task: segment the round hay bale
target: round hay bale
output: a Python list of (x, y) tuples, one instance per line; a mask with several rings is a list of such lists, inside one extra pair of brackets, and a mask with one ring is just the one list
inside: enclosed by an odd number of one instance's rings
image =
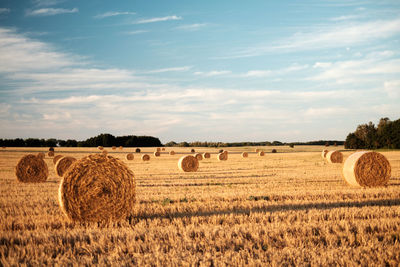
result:
[(259, 154), (259, 156), (264, 156), (265, 154), (265, 152), (264, 151), (260, 151)]
[(117, 221), (124, 219), (132, 213), (135, 201), (135, 182), (133, 172), (121, 161), (113, 157), (99, 154), (93, 154), (76, 161), (64, 175), (59, 188), (59, 200), (60, 208), (68, 218), (74, 221), (104, 222)]
[(204, 153), (203, 154), (203, 158), (206, 158), (204, 159), (209, 158), (211, 157), (210, 153), (206, 152)]
[(140, 148), (136, 148), (135, 152), (138, 153), (142, 152), (141, 151), (141, 149)]
[(53, 159), (54, 166), (56, 163), (58, 163), (56, 162), (64, 156), (61, 155), (56, 155)]
[(155, 151), (154, 154), (155, 157), (159, 157), (160, 156), (160, 152), (159, 151)]
[(240, 155), (244, 158), (247, 158), (248, 157), (248, 153), (246, 152), (244, 152)]
[(99, 150), (103, 150), (105, 148), (103, 146), (99, 146), (97, 147)]
[(260, 149), (256, 148), (255, 151), (256, 153), (260, 152)]
[(76, 160), (74, 157), (66, 156), (64, 157), (63, 157), (57, 161), (55, 167), (55, 171), (58, 176), (62, 177), (64, 174), (72, 164), (72, 163), (76, 161)]
[(326, 156), (326, 155), (329, 151), (326, 149), (324, 149), (321, 154), (322, 158), (324, 158), (325, 160)]
[(141, 158), (143, 161), (149, 161), (150, 160), (150, 156), (147, 154), (143, 154)]
[(223, 151), (224, 154), (228, 155), (228, 151), (226, 150)]
[(169, 154), (170, 155), (175, 155), (175, 152), (174, 151), (170, 151)]
[(38, 158), (44, 159), (45, 157), (45, 153), (43, 152), (39, 152), (37, 155)]
[(272, 149), (271, 153), (272, 152), (273, 153), (277, 153), (277, 150), (276, 149)]
[(343, 167), (343, 175), (346, 182), (351, 185), (355, 186), (366, 187), (370, 187), (383, 186), (387, 184), (391, 176), (391, 167), (389, 162), (384, 155), (376, 152), (366, 151), (361, 151), (351, 154), (346, 160)]
[(6, 147), (4, 146), (2, 146), (2, 149), (6, 149)]
[(116, 150), (116, 146), (112, 146), (112, 150)]
[(54, 153), (54, 147), (50, 147), (49, 150), (49, 151), (53, 151)]
[(290, 148), (294, 148), (294, 144), (290, 144), (289, 146)]
[(128, 153), (126, 156), (126, 159), (129, 160), (133, 160), (134, 159), (134, 155), (132, 153)]
[(220, 161), (226, 161), (228, 158), (228, 154), (223, 152), (224, 153), (220, 153), (217, 155), (217, 159)]
[(119, 149), (122, 150), (123, 148), (123, 146), (119, 146)]
[(223, 153), (225, 151), (222, 149), (220, 149), (218, 153)]
[(108, 153), (108, 151), (104, 149), (102, 152), (103, 155), (107, 155)]
[(160, 150), (162, 149), (158, 147), (156, 150), (158, 152), (162, 151)]
[(181, 157), (178, 162), (178, 167), (181, 171), (188, 172), (196, 172), (199, 166), (199, 162), (197, 158), (191, 155), (187, 155), (182, 157)]
[(330, 151), (326, 154), (326, 158), (329, 163), (342, 163), (343, 161), (343, 156), (341, 152), (339, 151)]
[(163, 147), (162, 150), (163, 151), (167, 150)]
[(18, 182), (31, 183), (46, 182), (48, 175), (48, 167), (44, 160), (33, 154), (29, 154), (22, 157), (19, 161), (16, 166), (16, 170), (15, 171)]
[(195, 153), (195, 149), (191, 149), (191, 153)]
[(47, 153), (49, 157), (53, 157), (54, 155), (54, 151), (50, 151)]
[(202, 161), (203, 157), (201, 153), (196, 153), (195, 156), (196, 159), (200, 161), (201, 159)]

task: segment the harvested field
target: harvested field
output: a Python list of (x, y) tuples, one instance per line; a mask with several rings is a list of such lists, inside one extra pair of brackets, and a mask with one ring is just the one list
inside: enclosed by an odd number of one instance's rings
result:
[[(9, 148), (0, 151), (0, 265), (66, 265), (70, 264), (89, 265), (217, 265), (324, 265), (382, 265), (397, 266), (400, 262), (400, 151), (387, 151), (381, 152), (391, 164), (391, 178), (386, 187), (362, 188), (349, 186), (342, 177), (343, 164), (330, 164), (320, 157), (324, 146), (297, 146), (293, 147), (259, 147), (265, 151), (278, 148), (279, 153), (266, 152), (264, 157), (258, 156), (253, 147), (228, 148), (229, 161), (217, 161), (218, 149), (194, 148), (197, 153), (210, 152), (212, 157), (201, 160), (197, 172), (181, 172), (176, 164), (183, 155), (192, 154), (188, 148), (173, 148), (175, 155), (155, 157), (148, 161), (142, 161), (141, 155), (153, 153), (157, 148), (141, 148), (141, 152), (130, 161), (124, 160), (127, 153), (134, 153), (136, 148), (124, 147), (123, 151), (110, 149), (108, 154), (123, 161), (135, 173), (136, 189), (136, 201), (133, 214), (121, 222), (113, 224), (71, 222), (61, 211), (58, 204), (58, 190), (60, 178), (54, 173), (52, 157), (43, 159), (49, 167), (49, 178), (43, 183), (19, 183), (15, 176), (15, 166), (20, 158), (29, 153), (46, 152), (45, 148)], [(89, 154), (99, 153), (98, 148), (58, 148), (56, 153), (80, 159)], [(354, 152), (335, 147), (343, 153), (343, 162)], [(242, 152), (248, 152), (248, 158), (242, 158)]]

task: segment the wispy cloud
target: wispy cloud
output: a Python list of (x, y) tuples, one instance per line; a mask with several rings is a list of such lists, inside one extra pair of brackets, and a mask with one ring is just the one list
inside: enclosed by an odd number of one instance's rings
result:
[(150, 31), (144, 30), (133, 30), (135, 31), (130, 31), (122, 32), (122, 34), (129, 35), (135, 35), (145, 33)]
[(196, 75), (211, 77), (214, 76), (219, 76), (231, 74), (232, 72), (228, 70), (212, 70), (214, 71), (204, 72), (200, 72), (198, 71), (193, 73)]
[(37, 6), (51, 6), (59, 4), (66, 1), (67, 0), (33, 0), (33, 3)]
[(142, 19), (137, 21), (136, 24), (142, 24), (151, 23), (167, 21), (174, 20), (182, 20), (182, 17), (174, 15), (171, 16), (159, 17), (158, 17), (146, 19)]
[(191, 69), (193, 67), (191, 66), (184, 66), (182, 67), (177, 67), (165, 68), (153, 70), (146, 72), (147, 73), (157, 73), (172, 72), (176, 72), (187, 71)]
[(362, 17), (361, 15), (345, 15), (347, 16), (342, 16), (336, 17), (329, 19), (332, 21), (340, 21), (353, 20), (358, 19)]
[(6, 14), (10, 13), (11, 10), (8, 8), (0, 8), (0, 16), (2, 14)]
[(195, 31), (200, 29), (208, 25), (205, 23), (195, 23), (197, 24), (192, 24), (182, 25), (175, 28), (177, 29), (189, 31)]
[(78, 8), (67, 9), (61, 8), (40, 8), (42, 9), (28, 10), (26, 13), (27, 16), (51, 16), (60, 14), (77, 13), (79, 12)]
[(309, 67), (306, 63), (306, 65), (293, 64), (285, 68), (274, 70), (250, 70), (245, 73), (238, 76), (243, 77), (260, 78), (269, 77), (286, 74), (292, 72), (300, 71), (308, 68)]
[(134, 15), (137, 13), (133, 12), (117, 12), (109, 11), (111, 12), (107, 12), (94, 16), (94, 18), (98, 19), (102, 19), (104, 18), (117, 16), (126, 15)]

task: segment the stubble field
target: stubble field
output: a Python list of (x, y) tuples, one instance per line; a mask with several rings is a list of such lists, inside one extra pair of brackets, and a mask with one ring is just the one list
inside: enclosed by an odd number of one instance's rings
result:
[[(154, 148), (142, 148), (142, 152), (151, 153), (151, 161), (142, 162), (139, 153), (134, 153), (135, 159), (127, 162), (125, 155), (129, 152), (135, 152), (135, 147), (113, 150), (106, 148), (110, 154), (125, 162), (135, 174), (137, 195), (134, 214), (122, 222), (109, 225), (93, 223), (72, 223), (61, 213), (58, 203), (58, 187), (61, 179), (55, 175), (52, 159), (46, 156), (45, 160), (49, 168), (49, 178), (45, 183), (25, 184), (17, 182), (14, 169), (19, 159), (30, 151), (35, 154), (46, 149), (30, 148), (9, 148), (0, 150), (0, 265), (94, 265), (139, 265), (210, 266), (239, 265), (266, 266), (297, 265), (329, 265), (398, 266), (400, 262), (400, 151), (380, 152), (386, 156), (392, 166), (392, 177), (387, 187), (371, 188), (355, 188), (347, 185), (342, 176), (342, 164), (328, 164), (321, 157), (322, 146), (299, 146), (294, 149), (287, 147), (261, 147), (266, 153), (264, 158), (250, 152), (248, 158), (242, 158), (239, 152), (245, 151), (252, 152), (255, 147), (229, 148), (228, 161), (218, 161), (216, 157), (217, 149), (195, 148), (197, 152), (211, 152), (211, 158), (201, 160), (198, 172), (185, 174), (177, 169), (178, 158), (189, 153), (191, 148), (166, 148), (158, 158), (153, 156)], [(56, 153), (81, 158), (90, 153), (99, 153), (96, 148), (56, 148)], [(179, 152), (173, 156), (167, 154), (169, 150)], [(345, 159), (353, 152), (343, 151)], [(273, 148), (277, 149), (279, 153), (269, 153)]]

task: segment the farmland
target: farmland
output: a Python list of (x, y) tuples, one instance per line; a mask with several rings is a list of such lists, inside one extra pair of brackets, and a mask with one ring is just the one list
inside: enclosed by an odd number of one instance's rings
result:
[[(298, 146), (294, 148), (278, 147), (259, 147), (267, 153), (262, 157), (253, 152), (254, 147), (228, 148), (229, 154), (227, 161), (218, 161), (216, 157), (217, 149), (195, 148), (196, 152), (211, 152), (211, 158), (201, 160), (198, 172), (186, 173), (179, 171), (177, 164), (179, 158), (185, 154), (190, 154), (190, 148), (166, 148), (158, 158), (153, 156), (154, 148), (142, 148), (142, 153), (136, 153), (134, 148), (115, 149), (107, 148), (110, 155), (123, 160), (135, 174), (137, 196), (134, 213), (121, 223), (108, 224), (71, 222), (61, 212), (58, 203), (58, 189), (60, 178), (55, 174), (53, 160), (46, 155), (45, 160), (49, 168), (49, 178), (45, 183), (25, 184), (17, 182), (14, 172), (18, 160), (27, 153), (45, 152), (46, 148), (9, 148), (0, 150), (0, 265), (94, 264), (109, 265), (194, 265), (198, 266), (245, 265), (382, 265), (397, 266), (400, 262), (400, 151), (385, 151), (380, 153), (386, 156), (392, 166), (392, 177), (387, 186), (375, 188), (357, 188), (347, 185), (342, 176), (342, 164), (329, 164), (321, 158), (322, 146)], [(99, 153), (96, 148), (56, 148), (55, 153), (81, 158), (90, 153)], [(143, 152), (151, 155), (150, 161), (144, 162), (140, 157)], [(130, 152), (134, 154), (133, 161), (127, 161), (124, 156)], [(353, 152), (336, 147), (343, 150), (344, 160)], [(250, 152), (248, 158), (241, 158), (242, 151)], [(173, 149), (177, 154), (167, 155)], [(274, 149), (279, 153), (269, 153)]]

